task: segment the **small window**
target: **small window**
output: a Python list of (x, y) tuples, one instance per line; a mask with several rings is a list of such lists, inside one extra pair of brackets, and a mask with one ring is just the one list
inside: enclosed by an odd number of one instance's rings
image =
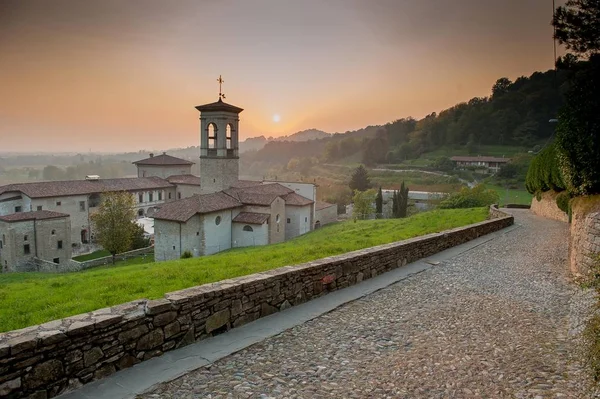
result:
[(152, 202), (153, 200), (153, 193), (149, 193), (149, 202)]
[(22, 212), (22, 208), (21, 206), (17, 206), (15, 208), (14, 207), (15, 213), (19, 213)]
[(42, 211), (43, 207), (40, 205), (38, 205), (36, 209), (38, 210), (36, 211)]
[(139, 209), (138, 211), (138, 215), (139, 217), (143, 217), (144, 215), (144, 211), (143, 209)]
[(199, 236), (199, 232), (200, 231), (196, 232), (196, 236)]
[(60, 263), (60, 259), (58, 258), (54, 258), (53, 261), (55, 264), (59, 264)]
[(60, 239), (57, 243), (57, 249), (63, 249), (63, 241), (61, 240)]
[(80, 210), (81, 211), (85, 211), (86, 209), (86, 203), (85, 201), (81, 201), (79, 202)]
[(216, 179), (213, 179), (213, 183), (217, 182), (216, 181)]
[(142, 203), (143, 201), (143, 194), (139, 194), (138, 197), (138, 198), (139, 201), (137, 202)]
[(158, 201), (162, 201), (162, 193), (160, 190), (158, 193)]
[(3, 241), (0, 241), (0, 249), (4, 248), (3, 247)]
[(276, 216), (276, 223), (279, 223), (280, 221), (280, 216), (278, 213)]
[(175, 250), (175, 246), (174, 245), (172, 246), (173, 250)]
[(290, 224), (291, 223), (291, 219), (289, 218), (287, 218), (287, 223)]
[(221, 216), (217, 216), (215, 220), (215, 224), (218, 225), (221, 223)]
[(168, 194), (168, 199), (171, 199), (172, 198), (171, 193), (170, 191)]
[(24, 248), (24, 254), (26, 255), (30, 254), (30, 246), (29, 244), (25, 244), (23, 248)]
[(176, 193), (178, 194), (178, 199), (181, 199), (181, 192)]
[(243, 228), (243, 231), (252, 232), (253, 232), (253, 228), (251, 226), (247, 225), (246, 224)]
[(28, 241), (28, 235), (24, 235), (24, 241)]
[(56, 206), (61, 206), (61, 201), (56, 201)]
[(56, 233), (55, 229), (54, 231), (53, 229), (51, 232), (51, 235), (55, 235)]
[(305, 222), (307, 222), (307, 217), (305, 217)]

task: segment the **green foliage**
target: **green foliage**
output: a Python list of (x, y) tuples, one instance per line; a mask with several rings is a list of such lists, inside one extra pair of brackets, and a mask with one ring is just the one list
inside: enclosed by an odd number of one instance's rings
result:
[(403, 218), (407, 216), (408, 202), (408, 198), (409, 188), (405, 184), (403, 180), (401, 187), (399, 191), (394, 191), (392, 199), (393, 200), (392, 205), (392, 217), (397, 218)]
[(560, 166), (566, 189), (573, 195), (582, 195), (600, 193), (600, 55), (590, 57), (590, 61), (583, 63), (575, 73), (566, 96), (566, 103), (559, 115), (556, 140), (559, 156)]
[(565, 184), (563, 180), (561, 171), (559, 168), (559, 160), (556, 145), (553, 143), (544, 148), (531, 162), (526, 178), (526, 189), (531, 193), (544, 192), (549, 190), (560, 191), (565, 190)]
[(376, 211), (377, 217), (381, 217), (381, 216), (383, 212), (383, 197), (382, 190), (381, 186), (380, 186), (375, 199), (376, 207)]
[(437, 157), (432, 164), (432, 167), (436, 170), (444, 172), (448, 172), (453, 170), (454, 168), (454, 162), (449, 159), (451, 158), (445, 157)]
[(363, 165), (359, 165), (354, 171), (352, 175), (349, 183), (349, 187), (353, 192), (357, 190), (360, 191), (364, 191), (368, 190), (371, 186), (370, 180), (367, 171)]
[(214, 255), (190, 259), (112, 267), (103, 267), (80, 272), (59, 274), (35, 273), (0, 273), (0, 331), (7, 331), (66, 317), (143, 298), (155, 299), (160, 298), (166, 293), (194, 286), (315, 260), (352, 251), (441, 231), (485, 220), (488, 214), (487, 208), (460, 210), (439, 210), (423, 213), (404, 219), (373, 220), (332, 224), (284, 243), (265, 246), (235, 249)]
[(138, 249), (145, 248), (150, 246), (150, 239), (145, 237), (145, 232), (143, 227), (132, 220), (132, 227), (131, 227), (133, 231), (132, 236), (132, 241), (131, 246), (129, 250), (133, 250)]
[(135, 218), (134, 203), (134, 198), (129, 192), (109, 192), (102, 195), (102, 199), (97, 212), (91, 215), (91, 219), (93, 223), (93, 230), (96, 234), (96, 239), (104, 249), (110, 252), (113, 256), (113, 261), (116, 254), (128, 251), (131, 248), (135, 231), (134, 223), (131, 222)]
[(561, 191), (557, 196), (555, 200), (558, 207), (560, 209), (564, 212), (568, 214), (569, 214), (569, 204), (571, 197), (567, 191)]
[(565, 5), (557, 8), (552, 22), (556, 30), (555, 36), (559, 43), (564, 44), (566, 48), (583, 55), (600, 52), (600, 1), (596, 0), (568, 0)]
[(374, 189), (363, 191), (355, 190), (353, 198), (353, 220), (362, 220), (367, 219), (375, 212), (375, 208), (373, 205), (376, 195), (376, 193)]
[(192, 253), (188, 250), (186, 250), (186, 252), (185, 250), (181, 256), (181, 259), (186, 259), (191, 258), (193, 257)]
[(439, 206), (441, 209), (462, 208), (467, 208), (489, 206), (499, 201), (499, 194), (495, 191), (487, 188), (482, 183), (472, 188), (464, 187), (459, 191), (461, 192), (451, 194), (450, 196), (442, 201)]

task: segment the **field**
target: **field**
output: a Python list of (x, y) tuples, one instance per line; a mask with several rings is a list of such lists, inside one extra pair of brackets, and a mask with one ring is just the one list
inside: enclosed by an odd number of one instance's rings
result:
[(267, 246), (237, 249), (206, 257), (164, 262), (97, 268), (86, 271), (65, 274), (15, 273), (0, 275), (0, 331), (9, 331), (142, 298), (154, 299), (162, 297), (165, 293), (189, 287), (305, 262), (325, 257), (444, 230), (485, 220), (487, 216), (487, 208), (440, 210), (418, 214), (406, 219), (376, 220), (340, 223), (328, 226), (284, 243)]
[(498, 205), (515, 204), (527, 205), (531, 204), (532, 196), (527, 190), (523, 189), (509, 189), (496, 185), (485, 183), (486, 188), (491, 189), (495, 191), (499, 194), (500, 198), (500, 204)]

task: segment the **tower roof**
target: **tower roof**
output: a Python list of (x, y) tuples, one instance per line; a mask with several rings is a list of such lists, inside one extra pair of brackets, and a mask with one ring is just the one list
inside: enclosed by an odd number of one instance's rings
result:
[(200, 105), (195, 107), (198, 111), (203, 112), (230, 112), (238, 114), (243, 111), (243, 109), (224, 102), (223, 102), (221, 98), (216, 102), (202, 105)]

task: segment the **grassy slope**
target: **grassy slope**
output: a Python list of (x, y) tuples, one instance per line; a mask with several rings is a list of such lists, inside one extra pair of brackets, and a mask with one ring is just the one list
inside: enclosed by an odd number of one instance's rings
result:
[(523, 189), (506, 189), (506, 187), (502, 187), (494, 184), (485, 183), (486, 188), (491, 189), (495, 191), (499, 194), (500, 200), (500, 205), (513, 204), (518, 204), (527, 205), (531, 204), (532, 196), (527, 190)]
[(405, 239), (481, 221), (487, 217), (487, 208), (454, 210), (440, 210), (419, 214), (407, 219), (378, 220), (340, 223), (329, 226), (287, 242), (266, 247), (255, 247), (232, 250), (212, 256), (192, 259), (124, 266), (106, 267), (81, 272), (58, 275), (35, 273), (17, 273), (0, 275), (0, 331), (8, 331), (141, 298), (158, 298), (171, 291), (313, 260), (350, 251)]

